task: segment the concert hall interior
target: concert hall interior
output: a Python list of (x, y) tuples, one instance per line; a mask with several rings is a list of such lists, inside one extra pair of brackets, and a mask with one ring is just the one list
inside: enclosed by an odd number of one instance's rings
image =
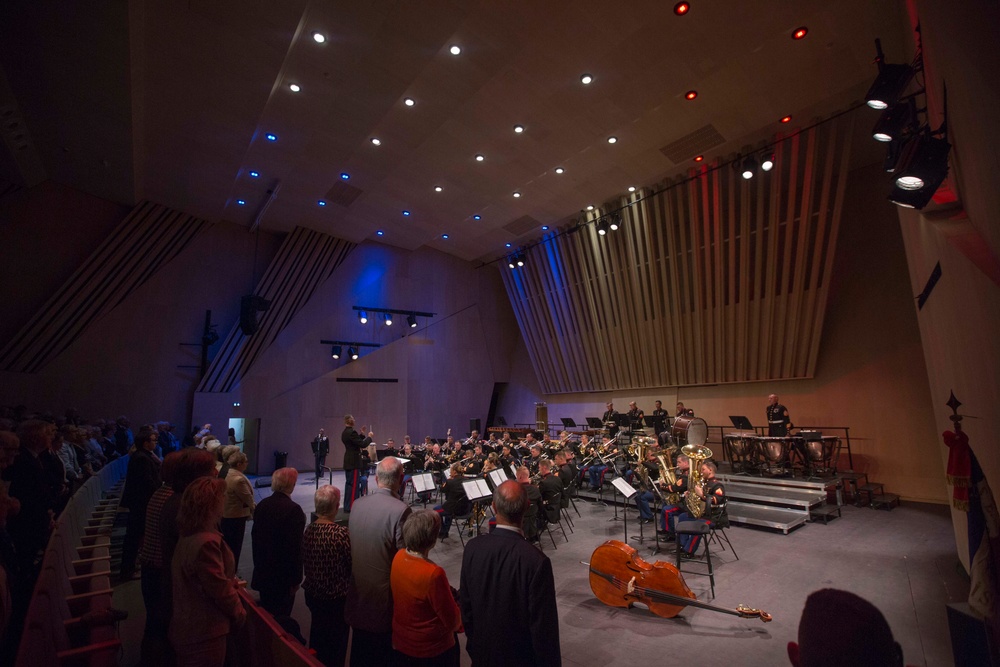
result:
[[(970, 529), (969, 484), (1000, 483), (1000, 345), (1000, 190), (988, 180), (999, 154), (1000, 5), (987, 0), (599, 2), (207, 2), (17, 2), (0, 8), (0, 406), (131, 418), (133, 426), (167, 420), (180, 438), (206, 423), (238, 429), (250, 479), (268, 479), (281, 460), (301, 472), (293, 497), (308, 514), (313, 508), (314, 438), (321, 427), (330, 435), (329, 478), (343, 490), (344, 414), (374, 432), (377, 445), (501, 432), (500, 425), (559, 436), (567, 417), (574, 442), (611, 401), (623, 416), (633, 401), (650, 417), (658, 400), (672, 419), (679, 401), (707, 426), (707, 443), (731, 492), (763, 481), (830, 481), (824, 508), (788, 530), (736, 523), (727, 532), (741, 558), (716, 550), (715, 600), (704, 577), (687, 578), (702, 602), (766, 608), (775, 618), (768, 624), (691, 609), (675, 620), (599, 604), (580, 564), (607, 539), (625, 540), (649, 561), (674, 559), (673, 541), (653, 557), (654, 524), (639, 543), (636, 506), (619, 522), (609, 475), (598, 496), (581, 489), (573, 533), (540, 540), (554, 567), (564, 664), (631, 664), (629, 655), (759, 665), (784, 663), (808, 592), (829, 586), (853, 591), (880, 607), (902, 647), (906, 664), (953, 665), (948, 606), (968, 601), (975, 553), (1000, 577), (996, 535), (992, 557), (978, 550), (982, 534)], [(893, 185), (919, 142), (947, 138), (947, 177), (917, 208), (902, 207)], [(902, 63), (915, 65), (893, 108), (909, 114), (891, 143), (872, 139), (887, 118), (865, 103), (880, 72)], [(125, 664), (138, 664), (143, 604), (137, 581), (115, 587), (115, 606), (127, 608)], [(431, 551), (457, 587), (464, 546), (453, 537)], [(832, 459), (809, 460), (814, 430), (838, 443)], [(786, 432), (767, 409), (771, 393), (786, 407), (793, 431)], [(731, 417), (745, 416), (756, 431), (736, 443)], [(664, 445), (694, 438), (666, 422)], [(239, 573), (252, 575), (249, 528)], [(309, 613), (300, 593), (293, 616), (307, 629)], [(957, 423), (969, 449), (945, 445)], [(660, 439), (652, 421), (634, 436)], [(858, 482), (882, 486), (865, 496)]]

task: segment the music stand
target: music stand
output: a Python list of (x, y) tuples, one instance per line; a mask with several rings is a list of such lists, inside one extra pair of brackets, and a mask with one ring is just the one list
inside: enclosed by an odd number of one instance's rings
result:
[(501, 484), (509, 479), (507, 476), (507, 471), (504, 469), (496, 469), (487, 473), (488, 478), (492, 481), (495, 487), (497, 487)]
[(603, 422), (599, 418), (595, 417), (587, 417), (586, 420), (587, 424), (590, 429), (598, 430), (598, 431), (603, 429)]
[[(637, 490), (633, 487), (622, 477), (616, 477), (611, 482), (615, 490), (623, 495), (624, 501), (623, 515), (624, 527), (624, 542), (628, 543), (627, 526), (627, 518), (628, 500), (636, 495)], [(617, 503), (615, 503), (616, 512), (616, 516), (609, 520), (617, 520)]]
[(427, 493), (423, 499), (423, 504), (425, 508), (430, 494), (435, 490), (435, 485), (433, 473), (429, 472), (416, 474), (411, 477), (412, 484), (419, 497), (419, 493)]
[[(493, 492), (489, 487), (485, 479), (481, 478), (463, 480), (462, 485), (467, 497), (471, 502), (473, 506), (480, 504), (487, 498), (492, 500)], [(480, 535), (481, 522), (476, 519), (476, 536)], [(476, 513), (473, 508), (473, 517)]]
[(571, 418), (560, 418), (564, 428), (567, 429), (576, 428), (577, 426), (576, 422)]
[(728, 416), (734, 427), (740, 430), (755, 431), (754, 427), (751, 424), (746, 416)]

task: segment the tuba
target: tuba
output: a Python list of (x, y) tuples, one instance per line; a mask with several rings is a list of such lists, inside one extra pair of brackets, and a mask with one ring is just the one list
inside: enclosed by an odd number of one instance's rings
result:
[(690, 461), (688, 481), (688, 490), (685, 496), (686, 505), (691, 516), (695, 518), (701, 518), (705, 511), (705, 502), (695, 493), (695, 488), (702, 484), (702, 478), (700, 470), (701, 463), (713, 456), (713, 452), (703, 445), (688, 444), (682, 448), (682, 453), (688, 457)]
[[(671, 467), (668, 455), (661, 453), (655, 455), (659, 468), (659, 477), (662, 484), (671, 486), (676, 484), (677, 480), (674, 474), (675, 467)], [(680, 495), (676, 493), (669, 493), (664, 499), (664, 503), (676, 506), (680, 504)]]

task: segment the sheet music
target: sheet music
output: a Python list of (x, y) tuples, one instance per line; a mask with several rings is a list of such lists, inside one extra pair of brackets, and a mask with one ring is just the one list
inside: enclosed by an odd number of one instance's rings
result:
[(434, 491), (435, 487), (434, 481), (432, 473), (423, 473), (412, 476), (412, 482), (415, 490), (418, 492)]
[(464, 480), (462, 484), (465, 491), (466, 495), (470, 500), (475, 501), (487, 497), (492, 497), (492, 492), (489, 488), (485, 479), (479, 478), (475, 479)]
[(634, 487), (633, 487), (622, 477), (617, 477), (611, 480), (612, 485), (627, 499), (629, 499), (638, 492)]
[(492, 480), (495, 486), (498, 486), (508, 480), (506, 473), (503, 469), (497, 469), (489, 472), (488, 475), (489, 479)]

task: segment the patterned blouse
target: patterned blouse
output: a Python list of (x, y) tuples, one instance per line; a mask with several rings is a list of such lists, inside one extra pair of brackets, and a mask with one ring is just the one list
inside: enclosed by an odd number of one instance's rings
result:
[(351, 572), (351, 548), (348, 527), (333, 523), (312, 522), (304, 531), (302, 552), (305, 578), (302, 588), (313, 597), (324, 599), (338, 599), (346, 596)]

